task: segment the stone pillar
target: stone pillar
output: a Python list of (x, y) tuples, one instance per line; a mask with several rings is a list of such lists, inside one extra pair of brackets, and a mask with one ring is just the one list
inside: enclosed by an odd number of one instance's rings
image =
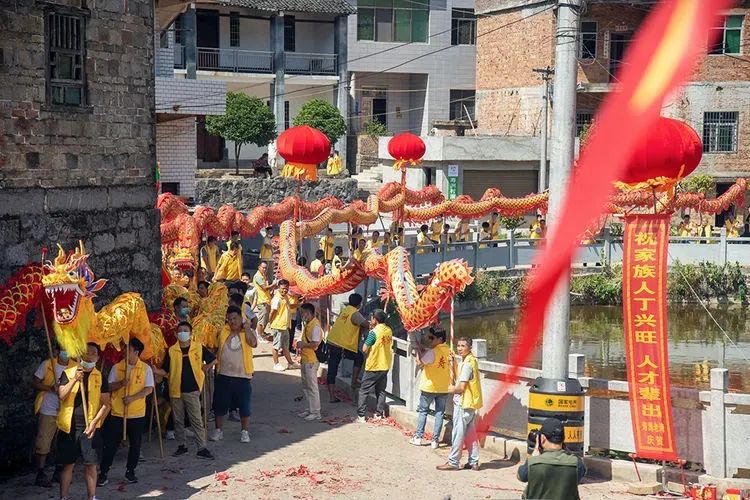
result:
[(184, 45), (185, 61), (187, 73), (187, 78), (192, 79), (196, 79), (196, 75), (197, 67), (196, 63), (197, 57), (197, 29), (195, 5), (191, 4), (185, 12), (183, 16)]
[(584, 376), (585, 362), (585, 355), (581, 354), (569, 354), (569, 377), (572, 378), (579, 379)]
[(487, 355), (487, 341), (484, 339), (473, 339), (472, 344), (472, 351), (474, 355), (478, 359), (486, 359)]
[(283, 14), (279, 15), (275, 15), (271, 17), (271, 46), (273, 54), (273, 62), (275, 75), (275, 79), (273, 87), (273, 110), (276, 119), (277, 133), (282, 133), (285, 129), (284, 111), (285, 77), (284, 33), (284, 19)]
[(720, 230), (720, 250), (719, 265), (727, 265), (727, 233), (726, 227), (722, 227)]
[(342, 157), (342, 161), (348, 170), (347, 145), (347, 134), (351, 128), (349, 116), (349, 97), (347, 85), (348, 83), (348, 67), (347, 63), (348, 53), (348, 27), (347, 16), (339, 16), (335, 18), (334, 37), (334, 48), (337, 58), (336, 64), (338, 77), (339, 78), (336, 90), (336, 99), (338, 108), (345, 121), (347, 127), (347, 131), (337, 142), (335, 147), (339, 152)]
[(708, 410), (708, 416), (709, 428), (708, 439), (704, 438), (704, 466), (708, 475), (720, 478), (726, 477), (727, 468), (726, 459), (726, 421), (725, 396), (728, 389), (728, 369), (722, 368), (715, 368), (710, 370), (710, 406)]

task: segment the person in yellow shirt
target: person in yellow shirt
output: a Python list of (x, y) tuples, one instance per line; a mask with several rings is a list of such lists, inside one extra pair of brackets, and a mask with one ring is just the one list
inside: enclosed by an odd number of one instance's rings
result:
[(270, 315), (270, 305), (273, 291), (275, 287), (273, 283), (269, 283), (266, 276), (268, 263), (264, 261), (261, 261), (252, 282), (255, 289), (255, 296), (253, 304), (253, 311), (257, 318), (257, 327), (256, 332), (258, 336), (263, 336), (264, 331)]
[(235, 281), (239, 280), (243, 271), (240, 244), (231, 241), (229, 250), (223, 253), (218, 263), (216, 272), (214, 277), (215, 281)]
[(361, 263), (367, 256), (369, 252), (367, 249), (367, 241), (364, 239), (357, 240), (358, 246), (354, 251), (352, 255), (353, 259)]
[(472, 242), (471, 234), (471, 230), (467, 219), (461, 219), (454, 233), (454, 242)]
[(328, 227), (326, 231), (326, 235), (321, 238), (319, 243), (319, 247), (324, 253), (324, 258), (325, 262), (331, 262), (333, 258), (334, 254), (334, 246), (335, 241), (332, 228)]
[(323, 340), (323, 333), (319, 322), (315, 315), (315, 306), (307, 301), (300, 306), (300, 312), (303, 323), (303, 331), (301, 340), (297, 342), (297, 348), (301, 353), (301, 372), (303, 397), (308, 408), (297, 415), (308, 421), (321, 420), (321, 405), (317, 374), (319, 365), (316, 350)]
[(433, 249), (435, 243), (428, 235), (428, 226), (424, 224), (420, 226), (420, 230), (417, 236), (417, 245), (416, 254), (423, 254), (427, 253)]
[(201, 413), (201, 395), (212, 369), (216, 363), (216, 358), (212, 352), (192, 338), (192, 326), (188, 321), (183, 321), (178, 324), (177, 331), (177, 341), (168, 350), (161, 367), (154, 368), (154, 372), (158, 375), (167, 378), (168, 393), (173, 414), (173, 420), (175, 428), (175, 435), (178, 447), (172, 456), (178, 457), (188, 453), (188, 449), (186, 445), (185, 422), (186, 416), (193, 432), (193, 437), (197, 450), (196, 457), (206, 459), (214, 459), (213, 455), (206, 447), (206, 431)]
[[(98, 457), (96, 448), (97, 434), (111, 407), (108, 382), (96, 367), (99, 357), (100, 350), (97, 344), (88, 342), (86, 353), (82, 355), (80, 365), (67, 368), (61, 375), (58, 386), (60, 405), (57, 422), (58, 428), (56, 453), (58, 462), (62, 467), (60, 478), (60, 498), (69, 498), (69, 491), (76, 462), (81, 460), (85, 468), (87, 499), (93, 499), (96, 495), (96, 486)], [(85, 392), (86, 408), (83, 408), (83, 396), (80, 391)]]
[(328, 349), (328, 358), (327, 385), (330, 403), (337, 403), (341, 401), (335, 394), (336, 377), (338, 373), (338, 368), (342, 359), (348, 359), (353, 361), (353, 366), (351, 384), (353, 396), (356, 400), (357, 389), (360, 372), (364, 362), (364, 356), (359, 350), (360, 330), (369, 327), (369, 322), (359, 311), (363, 299), (359, 293), (353, 293), (349, 297), (347, 302), (334, 322), (326, 340)]
[(329, 177), (335, 177), (339, 175), (342, 171), (343, 167), (342, 161), (338, 151), (334, 149), (333, 153), (331, 153), (327, 162), (326, 172)]
[(403, 231), (403, 227), (398, 226), (396, 230), (393, 234), (393, 248), (400, 246), (403, 246), (404, 242)]
[(543, 238), (542, 231), (542, 227), (543, 219), (541, 215), (537, 215), (535, 221), (529, 226), (530, 234), (530, 239), (539, 239)]
[(392, 367), (393, 359), (393, 332), (385, 323), (387, 317), (385, 311), (377, 308), (372, 314), (370, 320), (370, 331), (365, 340), (362, 350), (367, 357), (365, 364), (365, 369), (359, 393), (357, 415), (357, 421), (361, 423), (366, 422), (365, 414), (366, 414), (368, 397), (373, 394), (377, 402), (374, 419), (382, 419), (385, 415), (385, 391), (388, 373)]
[[(290, 310), (294, 306), (293, 301), (289, 294), (289, 281), (285, 279), (281, 279), (278, 283), (278, 287), (271, 301), (270, 308), (270, 319), (266, 330), (272, 337), (272, 357), (275, 371), (282, 371), (289, 368), (296, 368), (288, 350), (289, 342), (289, 331), (291, 324), (292, 314)], [(279, 363), (279, 354), (283, 355), (287, 362), (287, 368)]]
[(383, 241), (383, 247), (385, 252), (390, 251), (393, 247), (394, 249), (392, 234), (388, 231), (387, 230), (384, 234)]
[(259, 256), (261, 261), (265, 261), (267, 262), (273, 260), (273, 247), (272, 243), (273, 237), (273, 227), (269, 226), (265, 228), (265, 234), (262, 241)]
[[(59, 350), (54, 358), (43, 360), (34, 374), (32, 386), (37, 392), (34, 406), (35, 412), (38, 416), (37, 431), (35, 442), (35, 461), (37, 468), (37, 474), (34, 485), (38, 486), (49, 487), (50, 481), (45, 474), (46, 459), (57, 431), (57, 418), (59, 407), (59, 399), (57, 393), (57, 382), (65, 369), (76, 365), (70, 360), (66, 350)], [(59, 478), (60, 469), (56, 468), (53, 478)]]
[(730, 215), (726, 217), (725, 223), (726, 233), (728, 238), (737, 238), (740, 236), (740, 232), (743, 226), (739, 218), (734, 218)]
[(461, 453), (465, 442), (469, 452), (469, 458), (465, 467), (474, 470), (479, 470), (479, 443), (476, 428), (478, 413), (483, 405), (482, 393), (477, 359), (472, 355), (472, 339), (465, 337), (458, 338), (456, 350), (462, 359), (456, 378), (456, 384), (449, 386), (448, 392), (454, 394), (452, 445), (447, 463), (437, 466), (437, 470), (458, 470)]
[(492, 212), (490, 222), (490, 230), (491, 240), (498, 240), (502, 239), (501, 236), (501, 223), (499, 217), (499, 213), (495, 211), (496, 212)]
[(332, 270), (340, 270), (343, 266), (343, 248), (340, 246), (336, 246), (334, 250), (334, 255), (332, 261)]
[(154, 391), (154, 376), (151, 367), (139, 359), (144, 347), (143, 343), (137, 338), (130, 338), (128, 345), (127, 357), (112, 367), (108, 378), (109, 388), (111, 392), (112, 410), (103, 427), (103, 449), (97, 486), (105, 486), (108, 482), (107, 476), (123, 436), (124, 419), (127, 418), (127, 430), (128, 452), (125, 476), (126, 481), (130, 483), (138, 482), (135, 472), (139, 459), (143, 433), (146, 427), (146, 397)]
[(379, 251), (381, 249), (382, 243), (380, 239), (380, 235), (379, 231), (375, 230), (372, 234), (370, 240), (367, 241), (366, 246), (366, 251), (370, 252), (374, 249)]
[(310, 265), (310, 271), (314, 277), (319, 277), (325, 275), (325, 270), (324, 257), (325, 255), (323, 250), (319, 249), (315, 253), (315, 258)]
[(210, 235), (207, 240), (207, 244), (202, 248), (200, 253), (201, 261), (201, 265), (206, 271), (208, 280), (212, 279), (217, 267), (220, 256), (220, 252), (216, 242), (216, 238)]
[(446, 343), (446, 331), (440, 327), (430, 327), (427, 339), (431, 347), (424, 352), (417, 350), (416, 362), (418, 366), (422, 367), (422, 372), (420, 384), (420, 398), (418, 408), (418, 418), (415, 436), (409, 441), (412, 445), (423, 446), (422, 439), (426, 424), (428, 410), (433, 401), (435, 405), (435, 419), (431, 445), (432, 449), (437, 449), (442, 430), (444, 413), (448, 398), (448, 393), (451, 382), (451, 376), (452, 354), (450, 348)]
[(450, 229), (450, 225), (446, 223), (443, 227), (443, 230), (440, 236), (440, 240), (439, 240), (441, 245), (445, 245), (453, 242), (453, 239), (451, 235)]
[(251, 328), (246, 328), (243, 322), (241, 309), (231, 305), (227, 308), (226, 319), (226, 324), (219, 335), (213, 405), (215, 417), (215, 428), (208, 440), (215, 441), (223, 440), (223, 427), (224, 419), (230, 409), (239, 407), (241, 429), (239, 442), (250, 443), (249, 430), (252, 391), (251, 382), (254, 373), (253, 356), (252, 349), (257, 347), (257, 338)]
[(686, 237), (690, 237), (697, 236), (697, 232), (695, 226), (691, 222), (690, 214), (683, 215), (682, 223), (679, 225), (678, 230), (679, 236)]
[[(486, 221), (481, 223), (481, 228), (479, 234), (479, 241), (487, 241), (492, 240), (490, 223)], [(480, 244), (478, 248), (487, 248), (487, 244)]]
[(440, 242), (444, 227), (444, 221), (443, 217), (439, 217), (433, 221), (430, 227), (430, 239), (436, 242)]
[[(708, 220), (698, 226), (699, 236), (706, 237), (711, 237), (712, 235), (713, 227), (710, 221)], [(708, 240), (702, 240), (699, 242), (703, 244), (708, 243), (712, 243)]]

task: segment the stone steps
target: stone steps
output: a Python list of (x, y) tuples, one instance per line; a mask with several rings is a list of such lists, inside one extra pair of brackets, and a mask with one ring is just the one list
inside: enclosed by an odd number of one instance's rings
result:
[(380, 165), (366, 169), (353, 177), (357, 182), (359, 188), (372, 194), (376, 194), (382, 185), (382, 173)]

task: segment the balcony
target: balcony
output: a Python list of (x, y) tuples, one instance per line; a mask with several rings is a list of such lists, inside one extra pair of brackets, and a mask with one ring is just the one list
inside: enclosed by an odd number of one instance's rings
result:
[(322, 75), (337, 76), (337, 56), (332, 54), (285, 52), (285, 69), (286, 74), (295, 75)]
[[(231, 48), (214, 48), (198, 47), (196, 66), (198, 70), (240, 73), (270, 74), (274, 73), (273, 52), (267, 51), (259, 51)], [(285, 74), (294, 75), (327, 76), (336, 76), (338, 71), (336, 54), (285, 52)], [(186, 69), (186, 52), (184, 46), (176, 45), (174, 49), (174, 69)]]

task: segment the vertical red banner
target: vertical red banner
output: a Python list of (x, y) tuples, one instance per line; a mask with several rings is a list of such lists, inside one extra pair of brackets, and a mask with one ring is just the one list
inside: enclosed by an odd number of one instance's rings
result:
[(667, 249), (671, 214), (633, 214), (625, 217), (625, 230), (623, 272), (623, 299), (627, 371), (634, 438), (637, 457), (662, 460), (677, 460), (672, 417), (668, 360), (666, 293), (667, 269)]

